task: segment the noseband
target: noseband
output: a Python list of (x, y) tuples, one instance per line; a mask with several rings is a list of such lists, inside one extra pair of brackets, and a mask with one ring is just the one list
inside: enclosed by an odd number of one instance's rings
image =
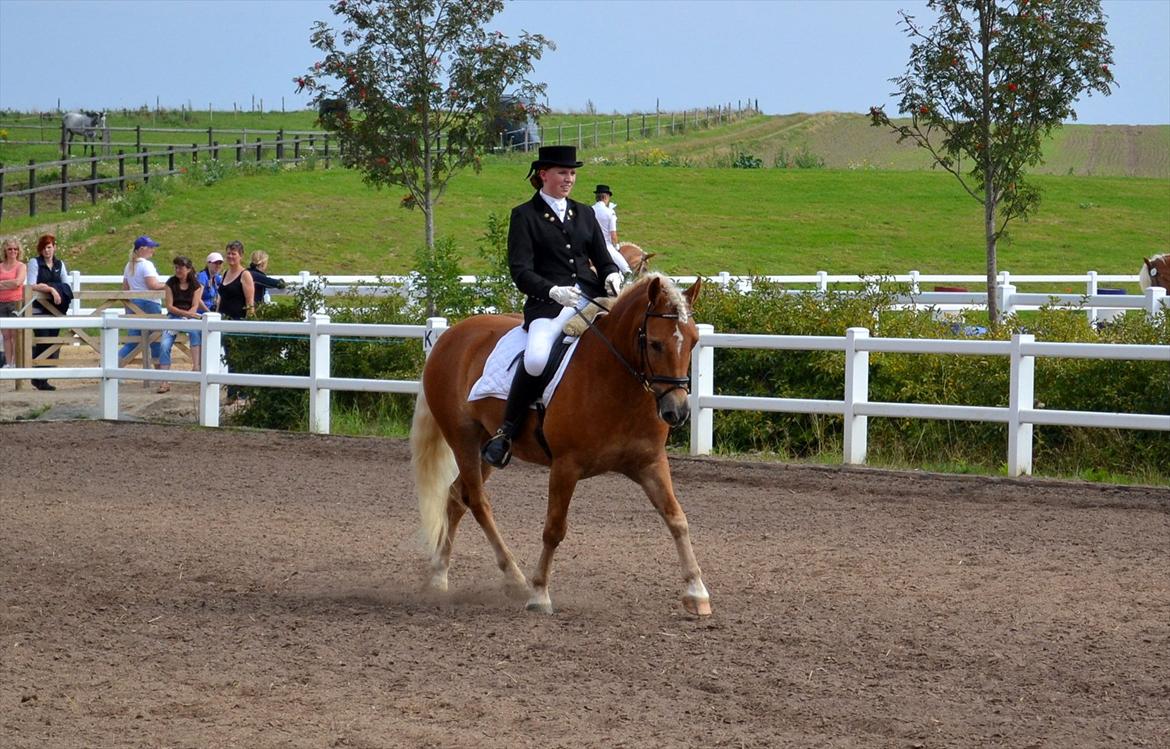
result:
[[(579, 310), (574, 313), (583, 318), (588, 327), (607, 347), (618, 360), (643, 387), (646, 391), (653, 394), (658, 403), (668, 394), (679, 388), (690, 394), (691, 381), (689, 374), (685, 377), (673, 377), (654, 373), (648, 357), (647, 325), (650, 318), (657, 318), (679, 320), (679, 313), (661, 313), (653, 311), (653, 302), (649, 302), (638, 330), (638, 344), (640, 359), (640, 369), (635, 369), (597, 328), (594, 323), (586, 318)], [(660, 384), (671, 386), (661, 390), (653, 387)]]

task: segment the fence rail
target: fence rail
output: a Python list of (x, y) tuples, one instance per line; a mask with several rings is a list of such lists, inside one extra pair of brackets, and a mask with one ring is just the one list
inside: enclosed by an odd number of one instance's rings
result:
[[(116, 184), (119, 192), (125, 191), (128, 182), (138, 180), (147, 185), (152, 177), (162, 177), (180, 173), (185, 167), (178, 165), (177, 158), (187, 156), (189, 165), (197, 164), (200, 154), (206, 154), (218, 162), (222, 151), (234, 156), (234, 163), (242, 163), (248, 160), (264, 161), (265, 150), (276, 163), (298, 163), (311, 156), (316, 158), (318, 141), (323, 149), (320, 155), (328, 169), (337, 151), (330, 152), (330, 137), (326, 134), (276, 131), (277, 137), (266, 142), (260, 137), (250, 143), (238, 139), (233, 143), (222, 143), (212, 140), (205, 146), (200, 144), (180, 145), (138, 144), (131, 154), (120, 150), (114, 156), (92, 156), (41, 162), (31, 160), (24, 166), (0, 166), (0, 222), (4, 215), (5, 199), (28, 197), (28, 216), (37, 215), (37, 196), (47, 192), (60, 193), (60, 211), (67, 210), (70, 190), (87, 189), (91, 204), (96, 204), (99, 185)], [(6, 180), (12, 175), (27, 176), (27, 188), (5, 189)], [(106, 161), (117, 165), (118, 176), (99, 176), (98, 166)], [(53, 181), (40, 185), (37, 175), (53, 169), (59, 170)], [(87, 173), (88, 177), (76, 179), (70, 175)]]
[[(1138, 284), (1138, 274), (1101, 274), (1096, 271), (1074, 274), (1045, 275), (1027, 274), (1014, 275), (1008, 271), (1001, 271), (997, 279), (996, 294), (1001, 312), (1028, 311), (1047, 306), (1083, 310), (1091, 323), (1106, 322), (1129, 310), (1140, 310), (1150, 317), (1170, 308), (1170, 299), (1163, 289), (1151, 288), (1140, 294), (1125, 294), (1123, 289), (1102, 284)], [(909, 291), (894, 296), (893, 307), (906, 310), (933, 310), (941, 315), (967, 310), (984, 310), (987, 306), (987, 292), (926, 290), (930, 284), (947, 284), (943, 288), (956, 289), (949, 284), (986, 282), (984, 276), (961, 274), (925, 274), (912, 270), (907, 273), (882, 276), (880, 282), (906, 285)], [(721, 271), (707, 278), (724, 287), (748, 292), (758, 280), (793, 287), (784, 291), (791, 294), (824, 293), (838, 288), (871, 286), (879, 282), (876, 276), (837, 274), (819, 271), (813, 274), (752, 276), (740, 276)], [(412, 276), (320, 275), (302, 271), (298, 274), (273, 276), (294, 285), (318, 284), (323, 294), (329, 296), (354, 293), (366, 296), (413, 294), (415, 280)], [(96, 285), (119, 285), (123, 279), (120, 275), (81, 274), (75, 271), (71, 276), (75, 293)], [(1023, 291), (1018, 286), (1026, 283), (1033, 286), (1060, 284), (1081, 284), (1084, 288), (1083, 293)], [(676, 276), (675, 281), (684, 284), (693, 283), (698, 276)], [(479, 280), (474, 276), (461, 276), (464, 285), (475, 285)], [(75, 306), (73, 314), (84, 314), (89, 311)]]
[[(1017, 334), (1009, 341), (966, 341), (923, 339), (871, 338), (866, 328), (850, 328), (843, 337), (718, 334), (711, 325), (699, 325), (699, 341), (692, 353), (690, 453), (698, 455), (711, 453), (714, 410), (743, 410), (838, 415), (844, 419), (844, 463), (865, 464), (869, 417), (950, 419), (1004, 423), (1008, 426), (1007, 465), (1010, 476), (1032, 474), (1033, 425), (1053, 425), (1170, 431), (1170, 415), (1036, 409), (1034, 397), (1035, 360), (1038, 356), (1170, 362), (1170, 346), (1036, 342), (1033, 335)], [(71, 325), (100, 329), (100, 359), (97, 367), (43, 369), (0, 368), (0, 379), (99, 379), (102, 419), (119, 420), (118, 387), (122, 380), (166, 380), (199, 384), (199, 424), (218, 427), (220, 386), (226, 385), (308, 389), (310, 431), (329, 434), (331, 390), (417, 394), (418, 381), (334, 378), (330, 371), (331, 336), (420, 339), (426, 354), (447, 327), (445, 318), (430, 318), (425, 325), (334, 324), (324, 315), (313, 315), (305, 322), (226, 321), (214, 312), (199, 320), (143, 319), (123, 316), (121, 310), (105, 310), (101, 317), (73, 319)], [(1004, 356), (1010, 359), (1010, 380), (1007, 407), (912, 403), (870, 402), (869, 397), (869, 352)], [(832, 400), (715, 395), (714, 354), (717, 348), (840, 351), (846, 356), (842, 399)], [(220, 357), (222, 334), (239, 334), (273, 334), (308, 337), (310, 357), (308, 376), (225, 373)], [(127, 369), (118, 366), (119, 330), (128, 329), (202, 331), (204, 340), (201, 371), (192, 372)], [(0, 318), (0, 328), (33, 329), (60, 326), (60, 318)]]

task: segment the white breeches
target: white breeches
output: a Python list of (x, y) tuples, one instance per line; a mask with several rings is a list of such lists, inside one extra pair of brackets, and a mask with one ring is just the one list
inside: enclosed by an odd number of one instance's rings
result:
[[(574, 314), (574, 308), (564, 307), (555, 318), (543, 318), (535, 319), (529, 324), (527, 342), (524, 357), (524, 367), (529, 375), (538, 376), (546, 367), (551, 350), (556, 341), (563, 335), (563, 329), (566, 323)], [(590, 302), (583, 292), (576, 309), (582, 309)]]
[(614, 262), (622, 273), (629, 273), (631, 269), (630, 265), (618, 250), (616, 246), (607, 243), (607, 248)]

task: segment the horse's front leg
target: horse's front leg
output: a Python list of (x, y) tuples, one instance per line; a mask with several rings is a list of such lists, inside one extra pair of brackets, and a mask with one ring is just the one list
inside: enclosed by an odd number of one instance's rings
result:
[(635, 477), (666, 524), (675, 542), (686, 588), (682, 600), (687, 611), (696, 616), (711, 615), (710, 595), (701, 579), (701, 571), (694, 554), (690, 540), (687, 518), (674, 493), (667, 457), (663, 454), (660, 459), (645, 468)]
[(553, 556), (559, 544), (563, 539), (567, 530), (567, 514), (572, 495), (579, 477), (579, 472), (576, 466), (569, 466), (562, 462), (554, 461), (550, 469), (549, 492), (545, 526), (543, 533), (543, 548), (538, 567), (531, 579), (532, 593), (527, 605), (528, 610), (551, 614), (553, 610), (548, 588)]

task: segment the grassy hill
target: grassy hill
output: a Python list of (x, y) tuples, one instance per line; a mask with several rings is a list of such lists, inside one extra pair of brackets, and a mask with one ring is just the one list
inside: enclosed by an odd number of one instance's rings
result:
[[(656, 267), (673, 273), (801, 273), (823, 270), (845, 273), (922, 272), (981, 273), (985, 267), (980, 208), (948, 174), (925, 169), (921, 154), (869, 126), (861, 116), (824, 113), (816, 115), (748, 116), (732, 124), (586, 149), (575, 198), (588, 201), (595, 182), (614, 186), (622, 237), (661, 254)], [(151, 198), (148, 211), (128, 216), (107, 206), (28, 218), (4, 218), (0, 232), (27, 235), (56, 228), (69, 265), (91, 273), (120, 273), (130, 237), (147, 232), (163, 243), (162, 258), (181, 252), (198, 258), (238, 237), (250, 248), (270, 251), (275, 272), (398, 273), (408, 271), (423, 237), (421, 214), (399, 207), (400, 192), (369, 190), (354, 172), (318, 169), (231, 177), (207, 187), (179, 181)], [(1000, 266), (1015, 272), (1136, 272), (1141, 256), (1170, 251), (1170, 177), (1101, 176), (1135, 166), (1165, 173), (1170, 151), (1170, 127), (1116, 128), (1071, 125), (1050, 142), (1049, 173), (1035, 176), (1046, 197), (1034, 219), (1012, 226), (1012, 242), (1001, 245)], [(465, 172), (454, 180), (437, 213), (437, 232), (455, 239), (469, 273), (481, 269), (475, 246), (491, 213), (503, 214), (530, 194), (524, 179), (530, 154), (487, 157), (482, 173)], [(822, 157), (827, 169), (728, 168), (735, 152), (752, 153), (770, 168), (778, 156), (803, 151)], [(299, 129), (311, 124), (312, 114), (237, 115), (240, 127)], [(562, 132), (577, 132), (575, 121), (596, 121), (589, 115), (565, 116)], [(557, 119), (546, 118), (546, 138)]]

